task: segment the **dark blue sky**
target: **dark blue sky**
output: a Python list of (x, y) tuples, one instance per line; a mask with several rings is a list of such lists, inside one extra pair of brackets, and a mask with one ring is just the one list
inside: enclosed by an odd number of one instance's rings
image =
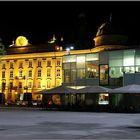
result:
[(109, 19), (109, 14), (111, 13), (113, 14), (113, 18), (116, 22), (124, 27), (127, 33), (132, 36), (134, 40), (140, 41), (139, 33), (140, 31), (140, 21), (139, 23), (140, 13), (139, 11), (140, 7), (140, 2), (112, 1), (90, 1), (86, 2), (82, 1), (51, 1), (41, 2), (37, 1), (25, 2), (18, 1), (8, 2), (4, 2), (0, 1), (0, 36), (3, 40), (5, 44), (10, 44), (17, 36), (22, 35), (26, 36), (32, 44), (44, 43), (55, 33), (57, 38), (63, 36), (65, 41), (76, 40), (78, 35), (79, 27), (81, 20), (82, 19), (78, 16), (82, 13), (84, 13), (86, 22), (86, 26), (88, 27), (90, 39), (92, 40), (96, 33), (98, 28), (101, 24)]

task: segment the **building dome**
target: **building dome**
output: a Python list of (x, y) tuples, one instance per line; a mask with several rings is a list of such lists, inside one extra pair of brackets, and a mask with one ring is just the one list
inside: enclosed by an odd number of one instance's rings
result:
[(112, 20), (109, 21), (104, 23), (99, 27), (97, 31), (96, 36), (94, 39), (95, 43), (95, 48), (96, 46), (109, 45), (125, 45), (127, 44), (127, 40), (128, 38), (124, 33), (123, 29), (116, 24), (118, 23), (112, 22)]

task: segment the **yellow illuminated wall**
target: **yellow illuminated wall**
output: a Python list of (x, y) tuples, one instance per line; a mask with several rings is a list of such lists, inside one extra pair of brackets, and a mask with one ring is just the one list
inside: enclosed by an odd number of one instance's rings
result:
[[(41, 90), (46, 89), (52, 88), (58, 86), (62, 84), (62, 54), (58, 52), (58, 53), (54, 55), (54, 53), (47, 53), (27, 54), (6, 55), (1, 58), (0, 71), (1, 69), (0, 76), (0, 92), (4, 92), (6, 97), (7, 102), (8, 101), (12, 100), (13, 102), (17, 100), (18, 94), (23, 94), (21, 93), (29, 92), (33, 93)], [(3, 83), (5, 83), (5, 89), (2, 88)], [(32, 97), (35, 98), (35, 96)]]

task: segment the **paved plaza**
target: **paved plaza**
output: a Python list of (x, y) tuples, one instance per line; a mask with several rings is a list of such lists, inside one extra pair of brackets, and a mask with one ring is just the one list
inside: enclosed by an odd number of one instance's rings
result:
[(36, 139), (34, 140), (41, 139), (140, 139), (140, 114), (133, 114), (113, 113), (104, 113), (98, 112), (100, 113), (90, 112), (75, 112), (53, 111), (46, 111), (34, 109), (29, 109), (31, 110), (25, 109), (4, 109), (0, 108), (0, 139), (4, 140), (5, 139), (19, 140), (22, 139), (31, 140)]

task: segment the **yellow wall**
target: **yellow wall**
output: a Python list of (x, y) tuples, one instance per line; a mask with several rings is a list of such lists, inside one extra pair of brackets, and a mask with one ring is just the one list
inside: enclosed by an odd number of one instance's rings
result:
[[(2, 83), (4, 82), (6, 83), (6, 87), (4, 91), (5, 95), (6, 101), (12, 100), (14, 103), (20, 93), (30, 92), (32, 93), (45, 89), (53, 88), (62, 84), (62, 78), (63, 80), (62, 73), (62, 56), (64, 55), (68, 55), (68, 52), (64, 51), (60, 51), (62, 52), (52, 52), (40, 53), (24, 54), (4, 55), (1, 57), (0, 70), (1, 70), (0, 75), (0, 92), (2, 92)], [(90, 50), (78, 50), (74, 51), (71, 51), (70, 54), (90, 53), (92, 51)], [(10, 82), (14, 83), (13, 84), (13, 87), (17, 88), (15, 89), (11, 89), (10, 91), (9, 86)], [(32, 70), (32, 78), (28, 77), (28, 74), (29, 70)], [(49, 69), (51, 71), (50, 76), (47, 76), (47, 69)], [(38, 77), (38, 70), (41, 70), (41, 77)], [(51, 61), (51, 66), (47, 66), (47, 61)], [(2, 72), (5, 71), (5, 78), (2, 78)], [(13, 76), (11, 79), (10, 76), (10, 71), (13, 71)], [(19, 77), (19, 71), (22, 71), (22, 77)], [(31, 61), (32, 63), (32, 68), (29, 67), (29, 62)], [(41, 63), (41, 67), (38, 67), (38, 61), (42, 62)], [(23, 68), (19, 68), (20, 63), (23, 63)], [(21, 82), (22, 84), (22, 88), (19, 88), (19, 83)], [(10, 63), (13, 63), (13, 68), (10, 68)], [(37, 95), (34, 95), (33, 93), (33, 99), (36, 99)], [(29, 83), (31, 82), (32, 84), (31, 88), (29, 88)], [(60, 65), (57, 65), (57, 61), (59, 60), (60, 61)], [(3, 64), (5, 64), (5, 69), (1, 68), (3, 67)], [(27, 85), (28, 89), (29, 90), (24, 89)], [(56, 73), (60, 71), (60, 75)], [(41, 86), (39, 88), (39, 82)]]

